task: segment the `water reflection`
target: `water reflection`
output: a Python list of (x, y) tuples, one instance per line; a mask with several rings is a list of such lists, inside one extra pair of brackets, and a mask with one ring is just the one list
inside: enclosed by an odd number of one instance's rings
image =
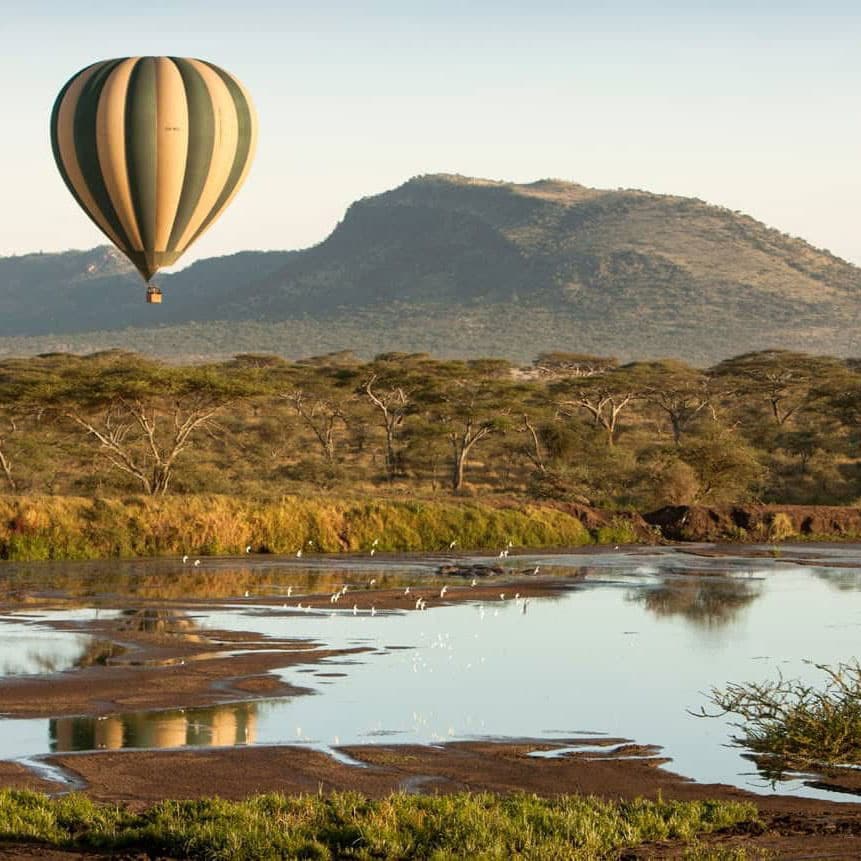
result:
[(92, 638), (76, 632), (54, 630), (41, 624), (41, 618), (7, 616), (0, 618), (0, 676), (36, 675), (57, 673), (74, 667), (90, 646)]
[(412, 561), (400, 560), (394, 564), (371, 559), (337, 560), (326, 559), (303, 561), (301, 565), (295, 560), (256, 560), (245, 563), (235, 559), (203, 559), (198, 567), (172, 560), (146, 560), (123, 562), (29, 563), (3, 563), (2, 597), (12, 601), (26, 601), (34, 596), (61, 593), (69, 599), (114, 600), (120, 595), (138, 599), (173, 600), (273, 597), (331, 592), (347, 582), (354, 589), (369, 588), (372, 579), (376, 588), (402, 588), (415, 583), (418, 578), (427, 583), (443, 583), (445, 578), (435, 576), (440, 559), (434, 558)]
[(736, 578), (698, 577), (665, 579), (660, 585), (632, 590), (627, 595), (627, 600), (643, 604), (645, 608), (659, 617), (680, 616), (697, 626), (714, 629), (723, 627), (736, 620), (740, 612), (762, 595), (762, 582)]
[(257, 703), (239, 703), (214, 707), (135, 713), (97, 718), (84, 716), (56, 718), (49, 721), (50, 751), (61, 752), (103, 749), (141, 748), (151, 749), (160, 748), (228, 746), (257, 742)]
[(814, 571), (816, 577), (822, 580), (835, 589), (842, 591), (861, 591), (861, 571), (856, 568), (816, 568)]

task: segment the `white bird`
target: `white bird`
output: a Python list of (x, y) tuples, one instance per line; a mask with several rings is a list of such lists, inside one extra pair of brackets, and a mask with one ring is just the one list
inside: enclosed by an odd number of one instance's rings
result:
[(404, 595), (409, 595), (411, 590), (409, 586), (408, 586), (405, 588)]
[(500, 593), (499, 598), (500, 596), (500, 600), (504, 600), (505, 598), (505, 593)]
[(196, 559), (194, 563), (194, 567), (198, 567), (202, 564), (201, 563), (200, 559)]
[(370, 551), (370, 556), (374, 556), (376, 552), (376, 549), (372, 547)]
[(248, 554), (250, 554), (252, 549), (252, 546), (251, 545), (247, 545), (245, 549), (245, 553)]
[(189, 557), (186, 555), (185, 554), (182, 558), (182, 563), (185, 564), (188, 562)]
[(308, 546), (312, 546), (314, 545), (314, 541), (312, 540), (308, 540), (307, 544)]
[(475, 578), (473, 578), (471, 584), (472, 587), (475, 587), (477, 584), (477, 579)]
[(369, 587), (373, 587), (376, 583), (377, 582), (376, 578), (372, 578), (369, 582)]
[(513, 543), (510, 539), (507, 543), (507, 548), (509, 548), (513, 547)]
[(533, 571), (533, 575), (537, 575), (539, 573), (540, 567), (541, 566), (536, 565), (535, 569)]
[(515, 594), (515, 598), (514, 599), (515, 601), (519, 600), (520, 596), (520, 594), (519, 592)]
[(416, 601), (415, 605), (415, 609), (417, 610), (421, 609), (422, 599), (420, 596)]
[(444, 598), (447, 591), (447, 586), (443, 586), (440, 592), (440, 598)]
[(340, 592), (335, 592), (330, 598), (330, 603), (334, 604), (340, 597)]
[(246, 598), (250, 597), (250, 593), (247, 589), (244, 594), (245, 599)]
[(372, 543), (372, 547), (376, 547), (378, 545), (379, 541), (379, 540), (377, 537)]
[(301, 602), (298, 602), (297, 605), (296, 604), (298, 610), (302, 610), (303, 608), (303, 606)]
[(292, 596), (293, 588), (292, 586), (289, 586), (287, 590), (287, 597), (291, 597)]
[(376, 614), (376, 610), (374, 606), (372, 606), (371, 609), (371, 616), (375, 616)]
[(299, 558), (301, 558), (303, 554), (303, 552), (302, 548), (299, 548), (296, 553), (296, 557)]
[(356, 604), (354, 604), (353, 607), (353, 614), (355, 617), (358, 613), (358, 608)]
[(454, 541), (451, 541), (449, 545), (449, 549), (453, 549), (456, 546), (457, 542), (453, 540)]
[(426, 610), (427, 603), (426, 600), (422, 599), (421, 604), (421, 610)]

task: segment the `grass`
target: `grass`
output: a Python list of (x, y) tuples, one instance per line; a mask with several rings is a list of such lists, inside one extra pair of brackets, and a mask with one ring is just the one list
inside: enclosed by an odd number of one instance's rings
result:
[(526, 795), (465, 794), (450, 796), (417, 796), (397, 794), (375, 801), (355, 793), (337, 793), (327, 796), (262, 795), (236, 802), (216, 798), (196, 801), (163, 801), (141, 812), (95, 803), (80, 794), (54, 799), (28, 791), (4, 790), (0, 792), (0, 840), (42, 843), (52, 847), (112, 851), (134, 850), (180, 858), (240, 861), (281, 858), (430, 859), (595, 859), (615, 856), (619, 849), (649, 841), (695, 841), (698, 836), (757, 818), (753, 804), (733, 802), (611, 801), (576, 795), (547, 799)]
[(516, 547), (555, 547), (584, 545), (592, 538), (577, 518), (549, 506), (525, 504), (493, 505), (471, 501), (377, 500), (362, 498), (292, 496), (273, 501), (257, 501), (215, 495), (155, 497), (131, 496), (120, 499), (38, 496), (0, 496), (0, 559), (28, 561), (60, 559), (122, 558), (188, 554), (201, 555), (241, 554), (249, 544), (255, 552), (291, 554), (310, 545), (315, 552), (367, 551), (376, 539), (378, 551), (432, 552), (447, 549), (453, 539), (460, 550), (496, 550), (511, 542)]
[(825, 684), (820, 687), (797, 680), (778, 679), (759, 683), (730, 684), (723, 689), (713, 689), (708, 697), (720, 710), (720, 715), (730, 714), (739, 718), (732, 724), (742, 731), (732, 741), (762, 758), (761, 763), (777, 777), (788, 767), (798, 768), (846, 764), (861, 765), (861, 663), (856, 660), (834, 666), (814, 664), (825, 676)]

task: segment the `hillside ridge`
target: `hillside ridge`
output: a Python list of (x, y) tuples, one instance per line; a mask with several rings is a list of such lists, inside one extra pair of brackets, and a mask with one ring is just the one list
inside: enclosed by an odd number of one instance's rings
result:
[[(335, 345), (364, 355), (405, 346), (442, 355), (487, 353), (517, 359), (548, 349), (592, 350), (630, 358), (669, 355), (703, 363), (767, 345), (848, 355), (857, 352), (861, 268), (736, 211), (691, 198), (634, 189), (595, 189), (553, 178), (523, 184), (446, 174), (416, 176), (393, 189), (355, 201), (326, 239), (301, 251), (247, 252), (205, 260), (157, 279), (165, 292), (165, 304), (155, 310), (142, 305), (140, 281), (112, 249), (0, 258), (0, 351), (27, 350), (27, 337), (104, 340), (121, 331), (134, 331), (138, 346), (150, 336), (155, 351), (171, 350), (157, 330), (210, 327), (214, 348), (237, 351), (248, 344), (238, 333), (255, 330), (284, 355), (306, 355), (336, 330), (344, 342)], [(291, 336), (280, 340), (275, 334), (300, 323), (307, 349)]]

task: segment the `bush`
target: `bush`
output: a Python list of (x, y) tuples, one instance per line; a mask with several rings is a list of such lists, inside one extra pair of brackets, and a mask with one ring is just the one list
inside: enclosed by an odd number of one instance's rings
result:
[(781, 674), (777, 680), (760, 683), (730, 684), (724, 689), (712, 689), (708, 699), (721, 710), (718, 715), (708, 715), (703, 708), (699, 714), (703, 716), (735, 715), (741, 719), (732, 724), (742, 732), (732, 738), (734, 743), (764, 757), (770, 770), (778, 774), (788, 767), (798, 768), (815, 765), (861, 764), (861, 664), (856, 661), (835, 666), (813, 665), (826, 676), (825, 686), (819, 688), (798, 680), (785, 680)]

